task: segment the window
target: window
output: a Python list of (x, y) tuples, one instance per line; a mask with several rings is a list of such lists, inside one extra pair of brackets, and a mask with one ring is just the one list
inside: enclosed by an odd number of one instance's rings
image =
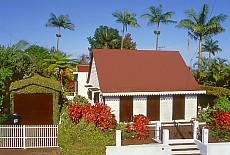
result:
[(94, 95), (94, 103), (99, 103), (99, 95), (100, 93), (99, 92), (95, 92)]
[(92, 91), (90, 90), (88, 90), (88, 97), (91, 101), (92, 99)]

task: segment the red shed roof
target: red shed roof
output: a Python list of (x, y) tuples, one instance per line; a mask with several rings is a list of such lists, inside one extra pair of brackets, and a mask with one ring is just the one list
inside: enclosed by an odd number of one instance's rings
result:
[(100, 49), (93, 49), (93, 59), (94, 57), (97, 72), (100, 88), (103, 93), (131, 92), (154, 92), (177, 91), (196, 91), (201, 90), (198, 84), (178, 51), (165, 51), (143, 50), (122, 50)]
[(78, 70), (76, 71), (81, 72), (88, 72), (89, 70), (89, 65), (81, 65), (81, 64), (77, 66)]

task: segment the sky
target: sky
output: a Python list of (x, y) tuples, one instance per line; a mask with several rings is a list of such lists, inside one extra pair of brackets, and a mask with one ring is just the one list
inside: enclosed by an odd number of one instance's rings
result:
[[(130, 13), (136, 13), (137, 21), (141, 28), (128, 27), (127, 33), (131, 33), (132, 40), (137, 43), (137, 49), (142, 50), (155, 50), (155, 40), (154, 30), (156, 30), (156, 25), (150, 26), (147, 25), (147, 20), (142, 19), (140, 15), (147, 13), (150, 6), (159, 6), (161, 3), (163, 7), (163, 12), (173, 11), (175, 14), (172, 18), (172, 20), (179, 21), (186, 18), (184, 11), (189, 9), (193, 9), (197, 12), (201, 12), (203, 4), (208, 4), (210, 17), (218, 15), (222, 13), (228, 15), (227, 20), (221, 25), (226, 29), (224, 33), (218, 35), (212, 38), (219, 41), (219, 47), (223, 50), (215, 56), (230, 60), (230, 8), (229, 10), (230, 0), (1, 0), (0, 11), (0, 44), (6, 46), (15, 44), (22, 39), (27, 41), (31, 44), (39, 45), (50, 49), (52, 46), (56, 46), (57, 36), (56, 38), (57, 28), (47, 28), (45, 25), (50, 17), (50, 13), (53, 13), (57, 16), (68, 13), (70, 21), (76, 26), (74, 32), (66, 29), (61, 29), (61, 37), (59, 45), (59, 49), (67, 53), (72, 55), (73, 58), (78, 58), (83, 54), (89, 55), (88, 47), (90, 47), (87, 37), (93, 36), (96, 29), (97, 28), (102, 25), (118, 29), (121, 35), (121, 24), (115, 22), (116, 18), (112, 16), (112, 13), (119, 10), (123, 11), (125, 8)], [(159, 37), (159, 47), (163, 50), (172, 50), (179, 51), (187, 65), (193, 64), (197, 61), (198, 41), (191, 41), (190, 51), (188, 51), (188, 42), (187, 31), (184, 29), (177, 29), (174, 24), (165, 25), (161, 24), (161, 33)]]

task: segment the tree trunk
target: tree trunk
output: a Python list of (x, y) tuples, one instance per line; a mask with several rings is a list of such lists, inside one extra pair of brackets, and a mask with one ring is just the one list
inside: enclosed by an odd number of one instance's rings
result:
[(201, 71), (202, 69), (202, 59), (201, 61), (202, 57), (202, 38), (201, 36), (199, 42), (199, 46), (198, 59), (198, 70)]
[(58, 39), (57, 40), (56, 49), (57, 53), (59, 49), (58, 48), (60, 36), (60, 27), (58, 27), (58, 31), (57, 36)]
[(121, 51), (123, 49), (124, 39), (124, 25), (122, 28), (122, 38), (121, 47)]
[(160, 23), (158, 23), (157, 27), (156, 40), (156, 50), (158, 50), (158, 39), (159, 35), (158, 37), (160, 30)]

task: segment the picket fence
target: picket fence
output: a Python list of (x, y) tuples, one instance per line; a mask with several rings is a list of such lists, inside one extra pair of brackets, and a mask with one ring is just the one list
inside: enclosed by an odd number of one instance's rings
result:
[(57, 138), (58, 126), (56, 125), (0, 125), (0, 148), (48, 148), (59, 147), (57, 142)]

